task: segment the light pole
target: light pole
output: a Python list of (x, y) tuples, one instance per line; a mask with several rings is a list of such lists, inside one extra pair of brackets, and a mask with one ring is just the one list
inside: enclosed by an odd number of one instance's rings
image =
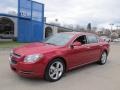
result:
[(110, 34), (111, 32), (110, 37), (111, 39), (112, 37), (112, 32), (114, 24), (112, 23), (108, 25), (112, 26), (111, 27)]
[(114, 24), (110, 24), (111, 28), (111, 32), (112, 32)]

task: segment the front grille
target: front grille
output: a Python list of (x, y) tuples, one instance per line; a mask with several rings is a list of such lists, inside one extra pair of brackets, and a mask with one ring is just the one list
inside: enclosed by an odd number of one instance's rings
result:
[(13, 59), (11, 59), (11, 63), (13, 64), (17, 64), (17, 61)]
[(33, 73), (32, 71), (21, 71), (19, 72), (25, 75), (29, 75)]
[(18, 63), (18, 59), (22, 58), (21, 57), (21, 56), (15, 53), (12, 53), (10, 56), (10, 63), (13, 64), (17, 64)]
[(22, 56), (15, 53), (14, 52), (12, 56), (14, 57), (19, 58)]

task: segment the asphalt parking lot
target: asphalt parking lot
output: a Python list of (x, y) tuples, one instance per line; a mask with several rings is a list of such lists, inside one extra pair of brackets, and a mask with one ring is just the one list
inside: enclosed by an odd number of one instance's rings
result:
[(68, 72), (60, 81), (52, 83), (39, 79), (31, 79), (23, 78), (17, 75), (13, 72), (10, 70), (9, 65), (8, 59), (9, 55), (10, 49), (0, 49), (0, 90), (120, 90), (120, 44), (112, 44), (111, 46), (111, 50), (109, 56), (107, 64), (106, 64), (102, 66), (95, 64), (88, 65), (84, 67), (82, 67), (78, 69)]

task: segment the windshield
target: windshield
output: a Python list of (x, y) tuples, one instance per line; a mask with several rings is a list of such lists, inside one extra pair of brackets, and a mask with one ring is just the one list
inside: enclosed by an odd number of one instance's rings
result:
[(70, 39), (74, 36), (73, 34), (63, 33), (58, 33), (60, 34), (56, 34), (44, 40), (43, 42), (49, 44), (58, 45), (62, 46), (68, 43)]

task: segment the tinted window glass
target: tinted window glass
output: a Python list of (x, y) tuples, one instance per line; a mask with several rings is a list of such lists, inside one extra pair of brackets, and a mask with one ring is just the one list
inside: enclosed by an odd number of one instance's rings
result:
[(91, 36), (87, 36), (87, 39), (88, 43), (97, 43), (98, 41), (97, 37), (93, 35), (89, 35)]
[(87, 43), (86, 36), (84, 35), (79, 37), (73, 42), (79, 41), (77, 42), (80, 42), (82, 44), (86, 44)]

